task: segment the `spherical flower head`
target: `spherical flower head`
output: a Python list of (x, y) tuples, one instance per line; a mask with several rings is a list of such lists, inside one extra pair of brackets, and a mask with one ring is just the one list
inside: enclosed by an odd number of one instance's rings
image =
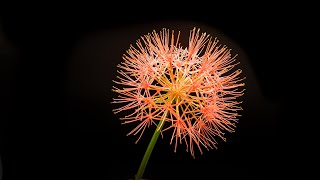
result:
[(218, 45), (218, 40), (205, 33), (200, 33), (200, 29), (194, 28), (190, 33), (188, 47), (184, 47), (179, 43), (180, 31), (175, 39), (174, 31), (164, 29), (158, 33), (154, 30), (153, 32), (143, 36), (136, 42), (136, 46), (131, 45), (127, 52), (123, 56), (123, 62), (117, 66), (119, 75), (115, 81), (117, 87), (113, 87), (113, 91), (118, 92), (118, 97), (113, 99), (113, 103), (124, 103), (121, 107), (114, 109), (114, 114), (123, 111), (129, 112), (126, 116), (120, 119), (124, 124), (131, 123), (138, 124), (127, 135), (140, 135), (137, 141), (138, 142), (147, 127), (156, 126), (159, 122), (164, 123), (161, 129), (156, 129), (162, 132), (170, 130), (172, 132), (170, 144), (174, 142), (174, 151), (176, 152), (178, 143), (186, 143), (186, 149), (194, 158), (194, 146), (202, 153), (202, 148), (210, 149), (217, 148), (217, 137), (225, 141), (224, 132), (234, 132), (239, 115), (238, 112), (241, 108), (237, 98), (243, 95), (244, 89), (240, 90), (238, 89), (244, 85), (240, 76), (241, 70), (234, 67), (238, 64), (235, 57), (231, 55), (231, 50), (224, 46)]

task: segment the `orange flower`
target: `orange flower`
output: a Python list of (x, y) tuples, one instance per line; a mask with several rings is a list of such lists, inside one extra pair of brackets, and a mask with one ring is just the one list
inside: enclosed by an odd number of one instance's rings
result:
[(243, 90), (237, 89), (245, 84), (240, 82), (245, 78), (240, 78), (241, 70), (233, 70), (237, 63), (235, 57), (231, 55), (231, 50), (224, 46), (218, 45), (218, 40), (213, 38), (205, 33), (200, 33), (200, 29), (195, 28), (190, 31), (189, 42), (189, 46), (184, 48), (180, 45), (179, 41), (180, 31), (175, 39), (174, 32), (164, 28), (159, 34), (155, 31), (144, 36), (136, 42), (136, 47), (131, 45), (126, 54), (124, 54), (122, 63), (118, 65), (120, 75), (117, 81), (113, 81), (118, 85), (112, 89), (120, 95), (113, 99), (113, 103), (125, 103), (125, 105), (113, 110), (116, 113), (128, 110), (133, 110), (128, 115), (122, 118), (123, 124), (130, 123), (137, 123), (137, 125), (128, 135), (140, 133), (139, 140), (147, 127), (155, 125), (160, 121), (164, 124), (161, 133), (168, 130), (172, 130), (171, 142), (175, 143), (174, 150), (176, 153), (177, 143), (185, 143), (187, 151), (189, 151), (194, 158), (194, 146), (196, 146), (202, 155), (202, 148), (211, 149), (216, 147), (216, 136), (225, 141), (224, 135), (225, 131), (234, 132), (238, 118), (237, 110), (242, 110), (237, 99), (239, 97), (243, 95)]

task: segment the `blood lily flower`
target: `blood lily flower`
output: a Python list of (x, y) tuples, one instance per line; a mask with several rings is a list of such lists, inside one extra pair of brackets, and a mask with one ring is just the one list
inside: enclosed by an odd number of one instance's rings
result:
[(124, 105), (113, 110), (115, 114), (124, 111), (129, 113), (121, 119), (123, 124), (132, 123), (136, 123), (136, 125), (128, 134), (138, 135), (137, 143), (147, 128), (155, 125), (157, 134), (172, 131), (170, 144), (174, 144), (174, 151), (176, 152), (178, 144), (183, 143), (186, 145), (186, 149), (194, 157), (196, 148), (202, 154), (204, 148), (208, 150), (210, 149), (217, 148), (217, 138), (226, 140), (224, 136), (225, 132), (234, 132), (239, 115), (237, 111), (242, 110), (240, 103), (237, 99), (243, 95), (244, 89), (238, 89), (244, 85), (243, 80), (240, 76), (242, 71), (235, 68), (239, 62), (236, 62), (236, 55), (232, 56), (231, 49), (219, 44), (217, 39), (205, 33), (200, 33), (200, 29), (195, 28), (190, 31), (189, 40), (189, 46), (183, 47), (179, 42), (180, 32), (175, 36), (174, 31), (164, 29), (158, 33), (155, 31), (143, 36), (136, 42), (136, 46), (131, 45), (127, 52), (123, 56), (123, 62), (117, 66), (119, 75), (115, 81), (117, 87), (113, 87), (113, 91), (118, 93), (118, 97), (113, 99), (113, 103), (120, 103)]

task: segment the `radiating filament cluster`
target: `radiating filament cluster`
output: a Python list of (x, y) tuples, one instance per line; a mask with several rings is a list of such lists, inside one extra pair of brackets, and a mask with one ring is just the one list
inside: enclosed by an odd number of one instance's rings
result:
[(143, 36), (136, 42), (136, 46), (131, 45), (127, 51), (123, 56), (123, 61), (118, 66), (118, 74), (113, 91), (119, 95), (113, 99), (113, 103), (119, 103), (123, 106), (113, 109), (114, 113), (118, 113), (123, 111), (127, 112), (126, 116), (122, 118), (123, 124), (134, 123), (137, 125), (127, 134), (139, 135), (138, 142), (145, 130), (151, 126), (156, 126), (159, 122), (164, 123), (160, 133), (171, 130), (172, 134), (170, 143), (174, 143), (174, 151), (177, 151), (177, 144), (184, 143), (187, 151), (189, 151), (193, 157), (195, 147), (202, 153), (202, 148), (210, 149), (217, 148), (217, 137), (226, 140), (224, 136), (225, 132), (234, 132), (239, 115), (238, 111), (242, 109), (237, 98), (243, 95), (244, 89), (238, 89), (244, 85), (242, 76), (240, 77), (242, 71), (235, 68), (237, 64), (235, 56), (231, 56), (231, 50), (224, 46), (218, 44), (219, 41), (206, 33), (200, 33), (200, 29), (195, 28), (190, 31), (188, 47), (183, 47), (179, 42), (180, 32), (175, 36), (174, 32), (167, 29), (163, 29), (158, 33), (155, 31)]

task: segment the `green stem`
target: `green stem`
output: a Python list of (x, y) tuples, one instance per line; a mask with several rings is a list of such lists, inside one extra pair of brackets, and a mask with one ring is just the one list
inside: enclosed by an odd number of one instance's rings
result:
[(155, 145), (159, 136), (164, 123), (163, 124), (163, 120), (161, 120), (158, 124), (156, 129), (149, 144), (142, 160), (139, 168), (137, 173), (135, 177), (135, 180), (141, 180), (142, 176), (144, 172), (148, 161)]

